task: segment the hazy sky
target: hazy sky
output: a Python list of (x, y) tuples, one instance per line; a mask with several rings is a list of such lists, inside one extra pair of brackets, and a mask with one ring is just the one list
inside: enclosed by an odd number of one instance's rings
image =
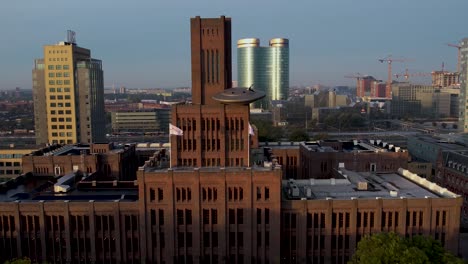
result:
[(456, 70), (456, 49), (444, 45), (449, 42), (457, 43), (461, 39), (468, 36), (468, 0), (321, 0), (261, 1), (257, 0), (213, 1), (192, 0), (188, 1), (126, 0), (82, 0), (76, 1), (54, 0), (21, 0), (13, 1), (1, 0), (0, 8), (0, 89), (31, 88), (31, 71), (34, 58), (42, 57), (42, 46), (65, 40), (67, 28), (77, 31), (77, 45), (91, 49), (93, 57), (103, 60), (106, 86), (119, 85), (135, 88), (190, 86), (190, 47), (189, 34), (190, 16), (217, 17), (224, 15), (232, 18), (233, 80), (237, 80), (236, 43), (239, 38), (254, 37), (260, 38), (262, 46), (267, 44), (269, 39), (276, 37), (290, 38), (290, 85), (311, 85), (319, 83), (329, 85), (354, 84), (353, 79), (345, 79), (343, 75), (356, 73), (369, 74), (381, 79), (387, 79), (387, 67), (376, 60), (391, 54), (395, 57), (412, 59), (405, 63), (394, 63), (394, 73), (403, 72), (406, 67), (413, 72), (427, 72), (440, 69), (443, 61), (448, 70)]

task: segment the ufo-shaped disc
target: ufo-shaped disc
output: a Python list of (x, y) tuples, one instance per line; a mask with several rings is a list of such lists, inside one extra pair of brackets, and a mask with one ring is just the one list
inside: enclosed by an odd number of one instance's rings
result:
[(238, 87), (227, 89), (222, 92), (217, 94), (212, 97), (215, 100), (220, 102), (224, 104), (249, 104), (264, 97), (265, 97), (265, 93), (260, 91), (256, 91), (250, 88)]

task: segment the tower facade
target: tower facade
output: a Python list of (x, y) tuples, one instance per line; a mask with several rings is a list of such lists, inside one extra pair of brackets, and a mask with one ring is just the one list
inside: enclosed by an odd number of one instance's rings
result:
[(461, 42), (460, 59), (460, 73), (459, 78), (460, 84), (459, 119), (459, 129), (461, 132), (468, 133), (468, 102), (468, 38), (464, 38)]
[(237, 43), (238, 53), (237, 57), (238, 65), (238, 79), (240, 87), (249, 87), (253, 86), (256, 90), (267, 93), (265, 98), (254, 103), (255, 107), (266, 109), (270, 107), (271, 100), (285, 100), (288, 98), (289, 80), (289, 39), (281, 38), (270, 39), (268, 47), (260, 47), (260, 39), (254, 38), (241, 39)]
[(231, 87), (232, 80), (231, 51), (231, 19), (223, 16), (219, 18), (206, 18), (202, 19), (198, 16), (191, 19), (191, 52), (192, 86), (192, 100), (194, 104), (208, 104), (215, 103), (212, 96), (226, 89)]
[(105, 141), (105, 123), (102, 61), (91, 58), (90, 50), (79, 47), (74, 42), (61, 42), (55, 45), (44, 45), (44, 58), (35, 60), (33, 72), (33, 96), (35, 111), (36, 144), (56, 143), (67, 144), (101, 142)]

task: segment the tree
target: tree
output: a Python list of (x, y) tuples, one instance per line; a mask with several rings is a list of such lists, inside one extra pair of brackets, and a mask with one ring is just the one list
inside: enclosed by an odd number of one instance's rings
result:
[(365, 263), (409, 263), (413, 264), (424, 263), (457, 263), (464, 264), (463, 260), (456, 257), (444, 249), (440, 242), (430, 237), (420, 236), (416, 236), (412, 238), (404, 238), (395, 233), (391, 232), (392, 233), (382, 233), (364, 237), (359, 243), (355, 253), (349, 263), (352, 264)]
[(30, 264), (35, 262), (32, 262), (29, 258), (25, 257), (23, 258), (18, 258), (14, 259), (4, 262), (4, 264)]
[(258, 131), (258, 137), (260, 142), (272, 142), (279, 141), (283, 136), (283, 132), (281, 128), (279, 127), (274, 127), (271, 122), (266, 121), (262, 120), (252, 120), (252, 123), (257, 127)]
[(294, 142), (301, 141), (309, 141), (309, 137), (306, 131), (301, 129), (297, 129), (293, 131), (292, 131), (289, 137), (290, 142), (291, 141), (296, 141)]

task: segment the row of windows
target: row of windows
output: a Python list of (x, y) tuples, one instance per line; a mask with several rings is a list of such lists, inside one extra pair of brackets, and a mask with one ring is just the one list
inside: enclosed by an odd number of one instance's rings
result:
[[(73, 144), (73, 140), (69, 140), (71, 139), (67, 140), (62, 139), (60, 140), (54, 140), (56, 139), (52, 140), (52, 144)], [(88, 143), (90, 143), (90, 140), (88, 140)]]
[(21, 174), (21, 170), (0, 170), (0, 175), (17, 175)]
[(72, 118), (69, 117), (65, 118), (61, 118), (63, 117), (57, 118), (53, 117), (52, 119), (51, 117), (51, 122), (72, 122)]
[(51, 78), (58, 77), (70, 77), (70, 72), (59, 72), (53, 73), (55, 72), (51, 72), (47, 75)]
[(7, 166), (5, 167), (15, 166), (19, 166), (21, 165), (20, 162), (6, 162), (0, 161), (0, 167)]
[(68, 61), (68, 58), (49, 58), (49, 62), (55, 61), (53, 62), (58, 61)]
[(0, 154), (0, 159), (5, 159), (18, 158), (22, 158), (23, 155), (21, 154)]
[(69, 70), (70, 66), (68, 65), (48, 65), (48, 70)]
[(52, 132), (52, 137), (66, 137), (64, 136), (68, 137), (72, 137), (73, 135), (73, 133), (71, 132)]
[(70, 80), (49, 80), (49, 85), (70, 85)]
[[(192, 200), (192, 195), (191, 188), (182, 188), (176, 187), (176, 202), (188, 202)], [(244, 192), (242, 187), (228, 187), (228, 201), (243, 201), (244, 196)], [(216, 188), (205, 188), (205, 187), (201, 189), (203, 201), (217, 201), (217, 197), (218, 193)], [(262, 187), (257, 186), (256, 189), (256, 197), (257, 201), (262, 200), (262, 196), (265, 201), (270, 200), (270, 194), (269, 187)], [(164, 193), (162, 188), (158, 188), (157, 191), (158, 199), (158, 203), (164, 199)], [(150, 187), (150, 201), (156, 201), (156, 190)]]
[(66, 115), (71, 115), (71, 110), (64, 110), (66, 111), (61, 110), (55, 111), (57, 110), (51, 110), (50, 114), (53, 115), (57, 114), (59, 115), (68, 114)]
[(69, 102), (66, 103), (60, 102), (56, 103), (50, 103), (50, 107), (71, 107), (71, 103)]
[[(219, 130), (221, 125), (219, 119), (209, 118), (201, 118), (201, 127), (202, 131), (206, 131)], [(244, 120), (240, 118), (226, 118), (225, 120), (226, 130), (239, 130), (243, 131), (245, 126), (244, 124)], [(177, 120), (177, 126), (181, 128), (184, 131), (192, 131), (190, 130), (196, 131), (197, 123), (195, 119), (191, 118), (183, 118)]]
[(64, 95), (66, 96), (60, 95), (50, 95), (50, 97), (48, 97), (52, 100), (56, 100), (54, 99), (61, 100), (65, 99), (69, 100), (71, 99), (70, 95)]
[(61, 130), (66, 128), (67, 129), (73, 129), (73, 126), (71, 125), (62, 125), (56, 126), (58, 125), (52, 125), (52, 130), (60, 129)]
[(60, 54), (65, 54), (63, 53), (67, 54), (69, 52), (66, 50), (49, 50), (49, 52), (47, 53), (52, 54), (57, 54), (55, 53)]
[(60, 88), (49, 88), (49, 92), (53, 92), (51, 93), (58, 92), (70, 92), (70, 88), (68, 87), (63, 88), (63, 89), (59, 87)]

